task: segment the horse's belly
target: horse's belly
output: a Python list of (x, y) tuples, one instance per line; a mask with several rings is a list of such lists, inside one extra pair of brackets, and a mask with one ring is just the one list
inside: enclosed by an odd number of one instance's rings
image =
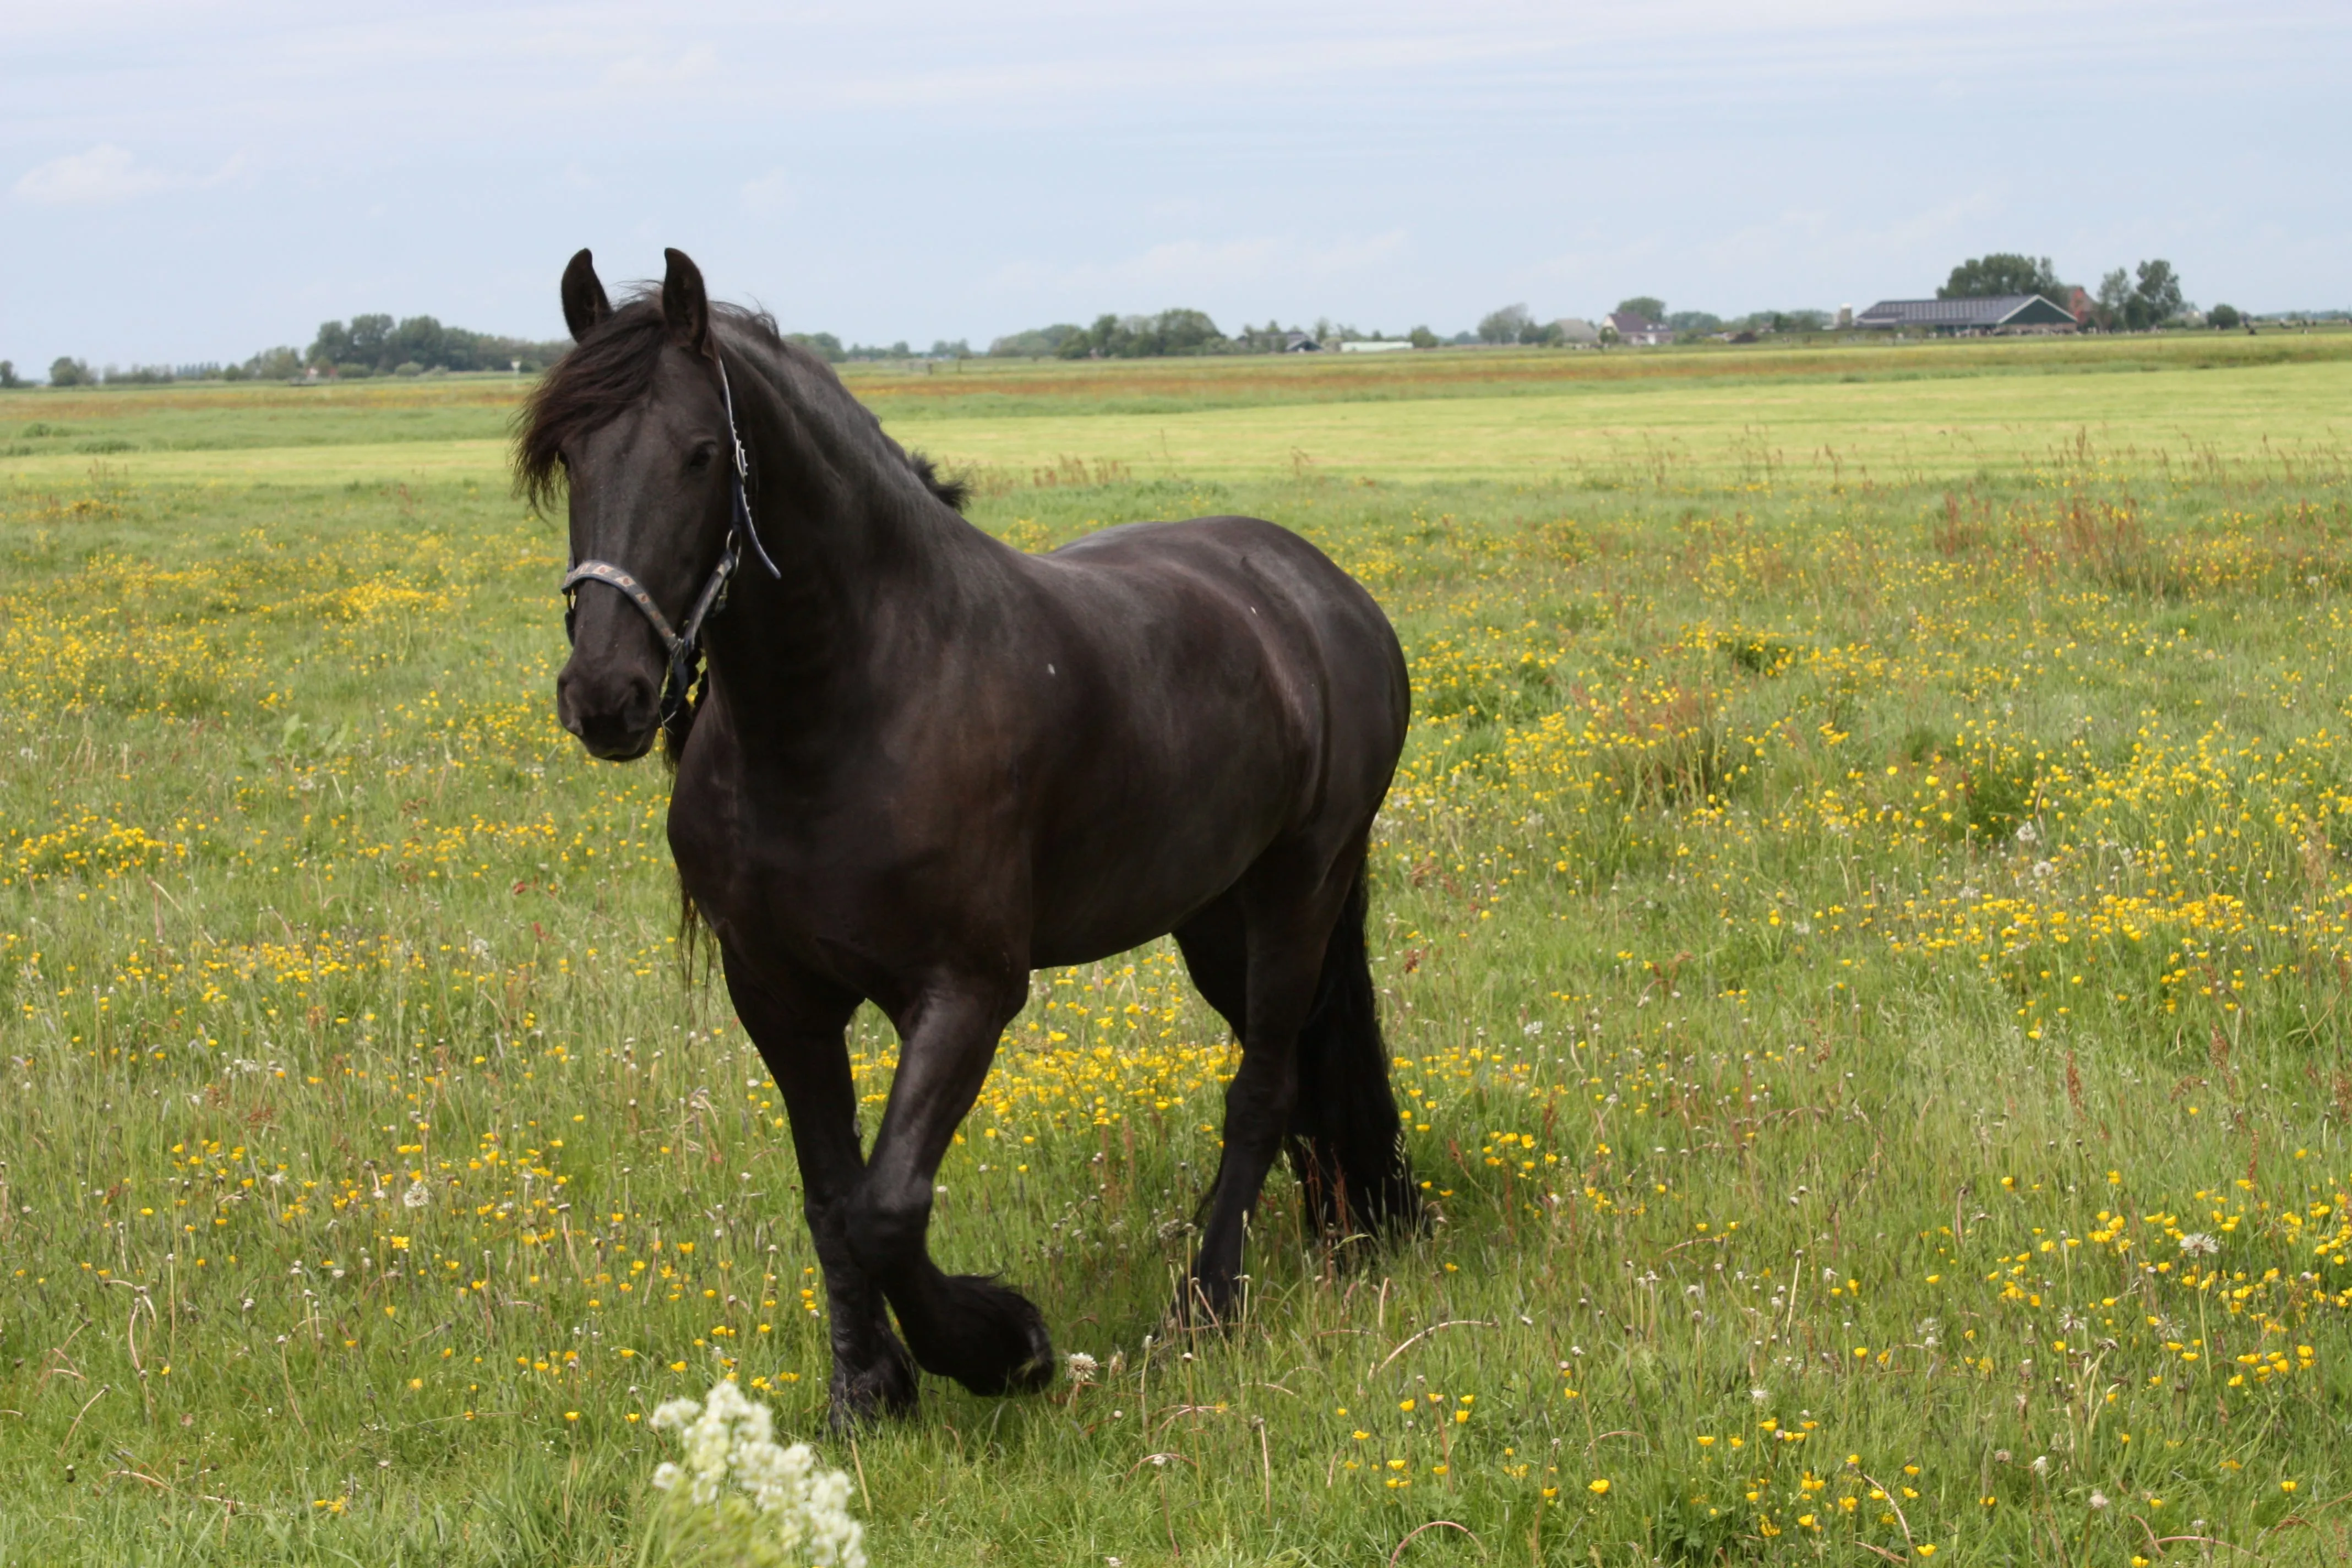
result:
[(1202, 781), (1193, 792), (1164, 797), (1143, 791), (1105, 797), (1118, 804), (1084, 818), (1055, 814), (1040, 827), (1030, 889), (1033, 962), (1038, 967), (1087, 962), (1134, 948), (1163, 935), (1234, 886), (1286, 831), (1291, 816), (1287, 768), (1265, 768), (1253, 776)]

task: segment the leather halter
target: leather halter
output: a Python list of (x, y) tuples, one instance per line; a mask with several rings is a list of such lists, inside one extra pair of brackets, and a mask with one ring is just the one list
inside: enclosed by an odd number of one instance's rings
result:
[(690, 606), (683, 623), (675, 628), (642, 582), (626, 569), (607, 561), (591, 559), (574, 564), (562, 580), (559, 591), (566, 599), (565, 626), (567, 641), (575, 641), (576, 588), (584, 583), (602, 583), (618, 591), (642, 613), (663, 643), (668, 657), (659, 710), (659, 724), (675, 744), (682, 743), (688, 722), (699, 701), (695, 690), (699, 672), (701, 634), (709, 620), (725, 607), (730, 582), (739, 566), (744, 540), (771, 577), (781, 581), (781, 574), (761, 542), (748, 500), (748, 460), (736, 424), (730, 388), (723, 361), (714, 343), (712, 357), (720, 381), (732, 461), (730, 521), (721, 556)]

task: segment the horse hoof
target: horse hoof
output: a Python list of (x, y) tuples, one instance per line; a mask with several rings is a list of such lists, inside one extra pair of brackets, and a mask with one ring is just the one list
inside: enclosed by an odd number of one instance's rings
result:
[(836, 1370), (830, 1391), (829, 1426), (837, 1433), (847, 1434), (860, 1427), (875, 1426), (883, 1418), (911, 1414), (919, 1403), (919, 1384), (910, 1359), (901, 1352), (856, 1373)]
[(1027, 1310), (1027, 1321), (1024, 1327), (1024, 1352), (1023, 1358), (1013, 1368), (1010, 1382), (1013, 1392), (1031, 1393), (1041, 1392), (1052, 1384), (1055, 1374), (1055, 1352), (1042, 1313), (1024, 1300), (1022, 1304)]
[(1002, 1394), (1042, 1392), (1053, 1384), (1055, 1373), (1055, 1352), (1041, 1310), (1017, 1293), (1004, 1291), (999, 1326), (1003, 1341), (1004, 1365), (998, 1374), (965, 1383), (973, 1393)]
[(980, 1277), (967, 1276), (953, 1279), (955, 1313), (963, 1320), (961, 1331), (940, 1348), (937, 1359), (923, 1357), (927, 1368), (950, 1375), (976, 1395), (991, 1396), (1042, 1391), (1054, 1382), (1055, 1355), (1041, 1310), (1020, 1294)]

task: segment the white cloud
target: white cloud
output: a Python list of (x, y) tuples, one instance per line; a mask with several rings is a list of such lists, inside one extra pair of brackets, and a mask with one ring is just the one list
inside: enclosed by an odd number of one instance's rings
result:
[(25, 173), (12, 187), (16, 195), (31, 201), (58, 205), (97, 205), (112, 204), (169, 189), (215, 187), (233, 183), (250, 184), (249, 163), (242, 153), (232, 155), (212, 173), (194, 178), (141, 165), (130, 151), (110, 143), (102, 143), (83, 153), (64, 155)]
[(103, 142), (84, 153), (59, 157), (25, 173), (13, 186), (17, 196), (48, 205), (101, 205), (123, 201), (164, 188), (173, 182), (158, 171), (138, 165), (129, 150)]

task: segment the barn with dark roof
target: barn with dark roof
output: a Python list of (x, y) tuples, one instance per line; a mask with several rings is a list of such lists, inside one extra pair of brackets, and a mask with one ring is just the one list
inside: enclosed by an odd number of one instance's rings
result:
[(1945, 332), (2073, 330), (2079, 323), (2061, 306), (2036, 293), (1990, 297), (1878, 301), (1854, 318), (1854, 326), (1864, 329), (1899, 329)]

